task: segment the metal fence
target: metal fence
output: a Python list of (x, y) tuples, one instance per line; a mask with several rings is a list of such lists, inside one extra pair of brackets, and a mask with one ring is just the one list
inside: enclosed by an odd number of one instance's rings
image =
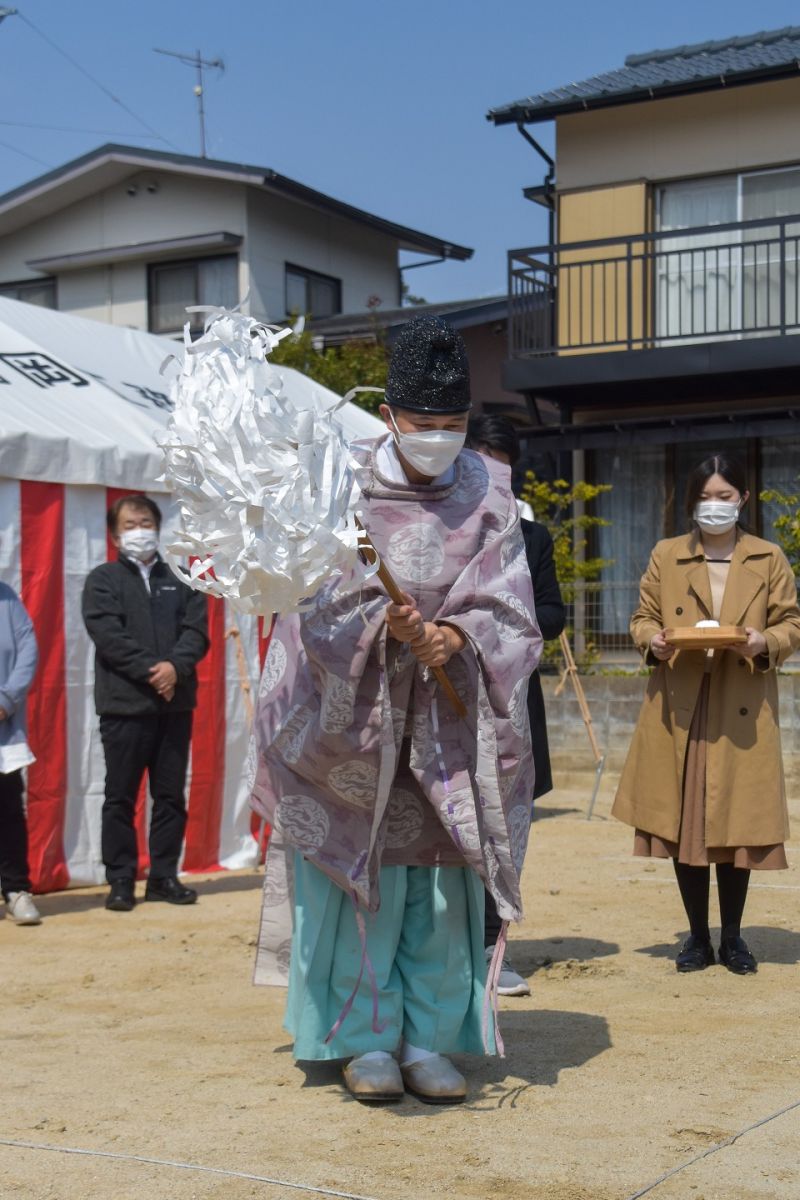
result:
[(509, 251), (509, 349), (511, 358), (595, 349), (637, 349), (689, 342), (787, 334), (800, 329), (800, 214), (654, 233), (542, 246)]
[[(630, 617), (638, 605), (639, 593), (639, 580), (631, 582), (607, 582), (601, 581), (575, 584), (573, 595), (566, 591), (566, 626), (578, 665), (584, 668), (594, 663), (637, 665), (640, 657), (632, 642), (629, 631)], [(560, 667), (560, 651), (556, 642), (547, 651), (545, 665)]]

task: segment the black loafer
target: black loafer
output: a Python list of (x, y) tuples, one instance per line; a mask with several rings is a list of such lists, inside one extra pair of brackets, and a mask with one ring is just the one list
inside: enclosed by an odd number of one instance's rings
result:
[(705, 939), (690, 935), (684, 943), (675, 960), (676, 969), (683, 973), (702, 970), (709, 966), (714, 965), (715, 961), (714, 951), (709, 939)]
[(110, 882), (110, 890), (105, 902), (105, 908), (112, 911), (127, 912), (132, 911), (136, 903), (134, 888), (134, 881), (129, 878)]
[(719, 948), (719, 960), (730, 972), (742, 975), (757, 972), (757, 962), (744, 940), (739, 936), (733, 936), (722, 939)]
[(193, 889), (184, 886), (176, 877), (150, 878), (146, 884), (145, 901), (162, 901), (179, 905), (187, 905), (195, 903), (197, 899), (197, 892)]

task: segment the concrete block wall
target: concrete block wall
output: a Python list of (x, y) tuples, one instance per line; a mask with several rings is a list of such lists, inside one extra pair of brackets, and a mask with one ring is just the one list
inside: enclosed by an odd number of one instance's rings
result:
[[(600, 749), (606, 753), (606, 771), (618, 772), (622, 767), (634, 730), (647, 683), (647, 677), (640, 675), (617, 676), (596, 674), (580, 676)], [(556, 697), (559, 676), (545, 675), (542, 680), (546, 708), (549, 744), (556, 786), (567, 786), (572, 777), (593, 771), (591, 748), (572, 683), (569, 679)], [(800, 673), (779, 674), (780, 720), (785, 767), (788, 779), (800, 781)]]

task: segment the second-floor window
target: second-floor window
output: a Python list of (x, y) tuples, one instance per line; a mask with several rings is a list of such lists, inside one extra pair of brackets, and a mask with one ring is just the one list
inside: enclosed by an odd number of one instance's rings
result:
[(22, 281), (14, 283), (0, 283), (0, 295), (27, 303), (50, 308), (56, 308), (56, 281), (53, 277), (34, 280)]
[(202, 329), (205, 313), (186, 313), (186, 307), (197, 305), (217, 305), (233, 309), (239, 302), (238, 275), (238, 259), (235, 254), (174, 262), (152, 264), (149, 269), (149, 326), (151, 333), (178, 333), (188, 319), (193, 331)]
[(322, 318), (332, 316), (341, 312), (341, 280), (328, 276), (286, 263), (286, 315), (310, 315), (316, 318)]
[[(800, 166), (781, 169), (695, 179), (661, 185), (657, 190), (658, 231), (676, 234), (659, 242), (656, 263), (656, 333), (661, 339), (779, 334), (800, 325), (798, 265), (800, 241)], [(741, 227), (716, 230), (720, 225), (737, 225)], [(742, 223), (765, 222), (755, 226)]]

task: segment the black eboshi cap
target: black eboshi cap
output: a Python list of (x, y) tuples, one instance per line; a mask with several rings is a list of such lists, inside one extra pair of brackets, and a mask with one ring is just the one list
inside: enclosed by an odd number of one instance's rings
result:
[(439, 413), (462, 412), (471, 407), (469, 372), (466, 349), (461, 335), (440, 317), (420, 316), (412, 319), (404, 326), (394, 346), (388, 371), (385, 399), (390, 406), (420, 412)]

